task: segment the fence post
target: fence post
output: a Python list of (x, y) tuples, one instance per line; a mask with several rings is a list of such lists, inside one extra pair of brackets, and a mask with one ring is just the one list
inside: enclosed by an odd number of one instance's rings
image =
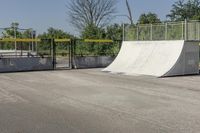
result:
[(150, 24), (151, 28), (150, 26), (150, 40), (153, 40), (153, 26), (154, 25)]
[(182, 40), (184, 40), (184, 38), (185, 36), (184, 37), (185, 31), (184, 26), (185, 24), (183, 23), (186, 23), (182, 21)]
[(188, 26), (187, 19), (185, 19), (185, 41), (189, 40), (188, 39)]
[(36, 40), (35, 45), (35, 50), (37, 56), (38, 54), (38, 42)]
[[(34, 39), (36, 38), (36, 31), (32, 29), (31, 35), (32, 39)], [(35, 42), (32, 40), (32, 49), (33, 53), (35, 48), (34, 47)]]
[(68, 45), (68, 50), (69, 54), (68, 55), (69, 59), (68, 64), (69, 62), (69, 69), (73, 68), (71, 66), (71, 58), (72, 54), (71, 53), (71, 49), (72, 39), (70, 39), (70, 41)]
[(123, 36), (122, 40), (125, 41), (125, 25), (124, 22), (122, 26), (123, 28)]
[(137, 36), (137, 42), (139, 39), (139, 26), (137, 24), (137, 32), (136, 30), (137, 34), (136, 32)]
[(72, 63), (71, 61), (72, 65), (72, 69), (77, 69), (76, 62), (75, 63), (76, 53), (76, 47), (77, 39), (73, 39), (72, 44)]
[(200, 22), (197, 23), (198, 25), (197, 29), (198, 27), (198, 31), (196, 32), (198, 32), (197, 36), (198, 34), (198, 42), (200, 39)]
[(165, 40), (169, 39), (168, 38), (168, 23), (166, 21), (165, 26)]
[(49, 40), (51, 40), (52, 53), (53, 63), (53, 70), (57, 69), (56, 68), (56, 47), (55, 40), (53, 38)]
[(75, 39), (74, 37), (71, 41), (71, 61), (70, 59), (71, 63), (70, 61), (71, 67), (72, 70), (74, 67), (74, 61), (73, 63), (74, 59), (74, 43)]
[(17, 33), (16, 29), (17, 31), (16, 27), (17, 28), (14, 24), (13, 28), (14, 32), (15, 45), (15, 53), (17, 57), (17, 41), (16, 43), (17, 36), (17, 34), (16, 31)]

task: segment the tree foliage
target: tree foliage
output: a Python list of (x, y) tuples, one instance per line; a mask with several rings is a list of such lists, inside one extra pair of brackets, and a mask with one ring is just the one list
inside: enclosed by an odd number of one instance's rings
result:
[(15, 31), (16, 33), (16, 37), (22, 36), (20, 35), (22, 34), (18, 31), (17, 30), (19, 26), (19, 23), (15, 22), (13, 22), (12, 24), (11, 22), (10, 28), (7, 28), (2, 31), (2, 35), (4, 35), (1, 37), (6, 38), (14, 38), (15, 36)]
[(171, 8), (170, 14), (167, 15), (167, 19), (168, 18), (172, 21), (182, 21), (186, 19), (195, 20), (200, 20), (200, 0), (190, 0), (186, 1), (184, 0), (180, 0), (176, 2), (172, 5), (172, 10)]
[(69, 0), (69, 1), (67, 5), (68, 10), (68, 14), (70, 18), (71, 22), (74, 26), (80, 30), (82, 30), (89, 26), (103, 27), (108, 24), (109, 21), (113, 18), (113, 14), (115, 13), (116, 4), (116, 0)]
[(100, 39), (105, 38), (105, 34), (106, 34), (104, 29), (99, 27), (96, 27), (98, 26), (91, 24), (93, 25), (89, 25), (84, 28), (81, 34), (81, 38), (94, 39)]
[(157, 14), (149, 12), (150, 13), (144, 14), (146, 13), (142, 14), (141, 15), (139, 18), (138, 23), (141, 24), (147, 24), (160, 23), (161, 22), (157, 15)]
[(122, 40), (123, 32), (122, 34), (123, 30), (123, 29), (121, 25), (117, 24), (112, 24), (114, 25), (107, 26), (106, 29), (106, 37), (107, 39), (118, 40)]
[[(35, 35), (33, 35), (33, 30), (31, 29), (20, 29), (19, 27), (19, 23), (15, 22), (13, 22), (12, 24), (11, 22), (10, 28), (7, 28), (3, 29), (1, 38), (16, 38), (14, 37), (19, 38), (31, 38)], [(15, 45), (13, 45), (13, 42), (1, 42), (1, 46), (0, 48), (3, 49), (14, 49), (15, 47)], [(25, 49), (29, 49), (27, 47), (30, 45), (27, 43), (22, 43), (21, 42), (20, 47), (19, 44), (17, 48), (20, 48), (18, 47)]]
[[(73, 39), (74, 37), (74, 36), (68, 33), (63, 31), (64, 30), (53, 28), (54, 27), (50, 27), (50, 28), (46, 30), (48, 31), (43, 33), (39, 35), (38, 34), (38, 38), (44, 39), (43, 40), (40, 44), (39, 46), (38, 44), (38, 52), (43, 55), (48, 55), (49, 53), (50, 48), (51, 50), (51, 43), (49, 39), (53, 39), (51, 38), (57, 39), (61, 39), (66, 38)], [(68, 42), (64, 43), (59, 43), (59, 45), (56, 45), (56, 53), (59, 57), (60, 55), (62, 56), (68, 54), (69, 45), (66, 45)]]
[(46, 30), (48, 31), (41, 34), (37, 36), (40, 38), (45, 38), (43, 39), (51, 38), (55, 38), (59, 39), (64, 38), (73, 38), (73, 36), (68, 33), (67, 33), (60, 29), (55, 29), (57, 28), (50, 27), (50, 28)]
[(81, 38), (94, 39), (106, 39), (117, 40), (121, 40), (122, 38), (122, 32), (123, 30), (121, 25), (117, 24), (114, 24), (107, 26), (104, 28), (100, 28), (93, 25), (86, 27), (83, 31), (81, 35)]
[(11, 22), (10, 28), (6, 28), (2, 31), (2, 35), (4, 35), (1, 37), (6, 38), (15, 38), (15, 34), (16, 36), (16, 38), (32, 38), (33, 33), (33, 29), (20, 29), (19, 27), (19, 23), (15, 22), (13, 22), (12, 24)]
[[(120, 46), (120, 41), (114, 41), (114, 43), (85, 43), (82, 41), (77, 41), (76, 46), (76, 54), (81, 56), (88, 55), (92, 56), (105, 55), (115, 55), (118, 53)], [(87, 27), (83, 30), (81, 38), (86, 39), (106, 39), (117, 40), (121, 40), (122, 36), (122, 26), (118, 24), (112, 24), (114, 25), (107, 26), (104, 28), (97, 27), (93, 25)]]

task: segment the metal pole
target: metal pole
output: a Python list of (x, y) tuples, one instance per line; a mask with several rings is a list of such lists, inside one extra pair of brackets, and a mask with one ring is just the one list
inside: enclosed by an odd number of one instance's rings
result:
[(53, 70), (57, 69), (56, 68), (56, 48), (55, 41), (52, 37), (52, 39), (50, 39), (51, 43), (52, 51), (53, 65)]
[(36, 46), (35, 50), (36, 48), (36, 55), (38, 55), (38, 42), (36, 40), (35, 44)]
[[(33, 52), (34, 50), (34, 45), (35, 47), (36, 54), (37, 56), (37, 51), (38, 47), (37, 49), (38, 45), (37, 41), (36, 40), (33, 44)], [(37, 40), (36, 39), (37, 35), (36, 36), (36, 31), (34, 29), (32, 33), (33, 33), (32, 36), (33, 34), (33, 39)]]
[(184, 28), (184, 22), (182, 22), (182, 40), (184, 40), (184, 31), (185, 33)]
[(32, 52), (34, 52), (34, 40), (33, 42), (34, 37), (34, 33), (33, 29), (31, 29), (31, 33), (32, 43)]
[(165, 40), (169, 39), (168, 38), (168, 23), (166, 21), (165, 26)]
[[(28, 29), (29, 36), (28, 37), (32, 38), (32, 36), (31, 29)], [(31, 51), (31, 47), (32, 43), (31, 42), (27, 43), (29, 44), (29, 48), (28, 52), (30, 53)]]
[(198, 33), (199, 35), (199, 22), (195, 22), (195, 40), (199, 40), (198, 35), (199, 37)]
[(123, 36), (122, 40), (125, 41), (125, 25), (124, 22), (122, 26), (123, 28)]
[(76, 45), (78, 40), (76, 39), (74, 39), (73, 44), (72, 48), (73, 47), (72, 61), (72, 67), (73, 69), (77, 69), (77, 66), (75, 61), (76, 55)]
[(198, 22), (198, 42), (200, 39), (200, 22)]
[(150, 40), (153, 40), (153, 25), (151, 23), (150, 27), (151, 25), (150, 30)]
[(185, 41), (189, 40), (188, 39), (188, 30), (187, 19), (185, 19)]
[(17, 39), (16, 35), (17, 37), (16, 32), (16, 28), (14, 24), (13, 28), (14, 32), (15, 45), (15, 54), (17, 57), (17, 43), (16, 40)]
[(139, 39), (139, 26), (137, 24), (137, 42)]

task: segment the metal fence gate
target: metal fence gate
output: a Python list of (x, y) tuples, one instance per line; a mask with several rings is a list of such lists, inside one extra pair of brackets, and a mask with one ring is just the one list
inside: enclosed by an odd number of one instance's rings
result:
[(71, 41), (70, 39), (55, 39), (51, 40), (53, 41), (53, 49), (54, 53), (53, 58), (54, 69), (71, 69), (72, 65), (71, 49), (72, 46)]

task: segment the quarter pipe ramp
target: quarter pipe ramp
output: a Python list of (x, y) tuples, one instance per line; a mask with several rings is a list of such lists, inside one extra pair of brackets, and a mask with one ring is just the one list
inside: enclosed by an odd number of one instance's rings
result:
[(122, 46), (120, 51), (118, 55), (112, 64), (103, 70), (103, 71), (107, 71), (113, 73), (121, 73), (129, 75), (149, 75), (158, 77), (173, 76), (193, 74), (198, 74), (199, 72), (199, 42), (185, 41), (181, 40), (183, 41), (126, 41), (122, 43)]

